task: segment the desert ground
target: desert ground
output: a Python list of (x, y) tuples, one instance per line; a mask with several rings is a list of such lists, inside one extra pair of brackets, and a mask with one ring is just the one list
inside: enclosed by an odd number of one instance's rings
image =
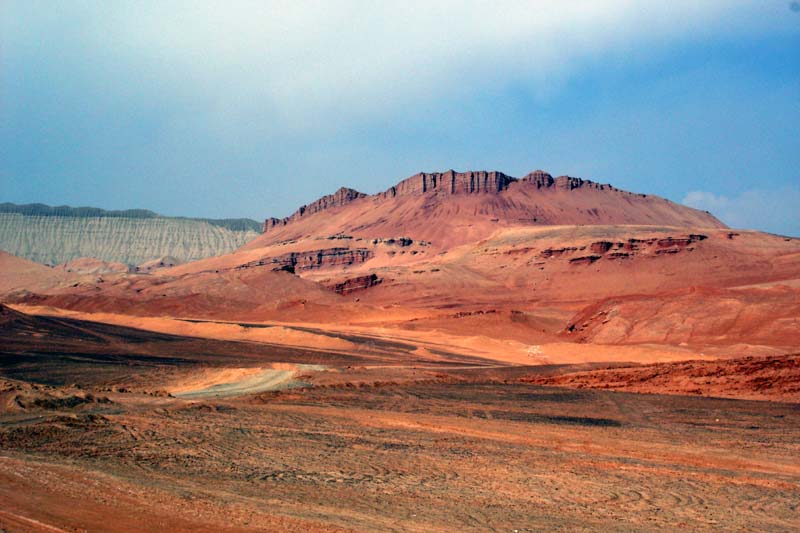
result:
[(381, 193), (366, 195), (344, 187), (282, 219), (266, 219), (263, 233), (232, 253), (185, 263), (157, 256), (137, 266), (85, 257), (52, 268), (0, 251), (0, 528), (10, 531), (570, 531), (695, 530), (797, 531), (800, 519), (800, 239), (727, 227), (709, 214), (648, 195), (625, 192), (603, 184), (536, 171), (518, 180), (497, 172), (418, 174)]
[[(601, 363), (525, 365), (425, 348), (414, 342), (351, 334), (331, 336), (331, 344), (284, 333), (284, 343), (181, 336), (73, 318), (29, 315), (4, 307), (0, 396), (0, 487), (3, 502), (0, 523), (8, 531), (275, 530), (299, 531), (484, 531), (681, 529), (792, 530), (800, 527), (800, 406), (797, 402), (800, 355), (757, 359), (762, 376), (785, 375), (784, 385), (759, 389), (759, 378), (723, 390), (762, 401), (705, 397), (684, 382), (707, 362), (659, 364), (658, 381), (647, 388), (649, 365), (608, 367)], [(723, 369), (755, 364), (752, 359), (717, 362), (704, 375), (720, 376)], [(645, 391), (647, 395), (593, 388)], [(597, 379), (612, 371), (614, 380)], [(317, 346), (290, 347), (287, 342)]]

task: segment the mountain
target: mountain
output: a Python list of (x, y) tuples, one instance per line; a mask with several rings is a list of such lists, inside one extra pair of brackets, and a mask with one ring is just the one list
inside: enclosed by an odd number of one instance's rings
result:
[(73, 277), (58, 283), (49, 278), (32, 288), (21, 282), (5, 289), (10, 302), (53, 306), (78, 311), (223, 320), (300, 322), (384, 332), (388, 328), (435, 343), (458, 344), (465, 350), (486, 350), (505, 361), (536, 363), (626, 360), (649, 361), (789, 353), (800, 347), (796, 302), (800, 300), (800, 240), (754, 231), (729, 229), (712, 215), (655, 196), (622, 191), (610, 185), (537, 171), (518, 179), (499, 172), (450, 172), (415, 175), (374, 196), (345, 188), (300, 208), (284, 219), (267, 219), (263, 233), (233, 252), (184, 263), (161, 259), (137, 272), (114, 272), (87, 262), (60, 272)]
[(12, 254), (45, 264), (55, 265), (81, 258), (94, 258), (110, 262), (119, 262), (133, 266), (165, 256), (173, 257), (182, 262), (230, 252), (260, 234), (260, 224), (251, 219), (225, 219), (221, 220), (167, 217), (145, 210), (108, 211), (96, 208), (85, 207), (75, 208), (66, 206), (52, 207), (41, 204), (18, 205), (6, 203), (0, 205), (0, 248)]
[(247, 244), (246, 248), (252, 249), (282, 241), (312, 236), (320, 237), (354, 233), (370, 238), (408, 236), (415, 240), (429, 241), (440, 247), (474, 241), (487, 237), (501, 228), (558, 225), (659, 225), (680, 227), (725, 228), (723, 224), (709, 213), (690, 208), (653, 195), (637, 194), (617, 189), (612, 186), (569, 176), (553, 177), (542, 170), (534, 171), (521, 178), (515, 178), (496, 171), (457, 172), (450, 170), (443, 173), (419, 173), (378, 194), (367, 195), (346, 187), (299, 208), (293, 215), (282, 219), (268, 218), (264, 225), (264, 235)]

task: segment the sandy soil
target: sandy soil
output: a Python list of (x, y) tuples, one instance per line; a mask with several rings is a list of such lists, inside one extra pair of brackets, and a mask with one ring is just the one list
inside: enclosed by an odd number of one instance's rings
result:
[[(641, 363), (675, 361), (690, 359), (713, 358), (689, 347), (661, 344), (613, 345), (558, 342), (559, 338), (549, 338), (547, 342), (527, 343), (511, 338), (469, 334), (474, 332), (466, 331), (462, 334), (434, 328), (409, 328), (381, 325), (330, 325), (315, 323), (289, 323), (271, 322), (237, 323), (162, 317), (141, 317), (110, 313), (88, 313), (41, 306), (18, 304), (10, 307), (26, 313), (39, 316), (75, 318), (177, 335), (240, 341), (253, 341), (293, 347), (302, 347), (357, 354), (386, 342), (406, 342), (416, 346), (416, 353), (427, 358), (438, 358), (437, 353), (443, 350), (508, 364), (566, 364), (628, 361)], [(356, 335), (357, 342), (346, 340)]]
[[(0, 330), (0, 527), (13, 531), (235, 531), (258, 530), (304, 531), (669, 530), (797, 530), (800, 495), (800, 404), (561, 388), (531, 383), (532, 377), (551, 384), (606, 372), (631, 376), (631, 368), (598, 370), (598, 364), (513, 364), (442, 350), (434, 352), (404, 339), (328, 332), (364, 348), (348, 354), (269, 344), (184, 337), (63, 317), (38, 317), (3, 309)], [(694, 384), (712, 393), (724, 385), (742, 398), (782, 378), (784, 393), (796, 386), (796, 356), (779, 365), (731, 360), (693, 362)], [(654, 376), (691, 368), (672, 363), (637, 369)], [(285, 388), (286, 379), (303, 383), (305, 387)]]
[(789, 530), (800, 527), (796, 511), (800, 488), (800, 467), (796, 460), (800, 435), (800, 415), (795, 405), (568, 390), (520, 384), (470, 382), (306, 389), (208, 403), (117, 394), (112, 407), (32, 412), (0, 418), (0, 490), (5, 505), (0, 523), (11, 530), (15, 524), (45, 524), (51, 528), (128, 531), (164, 527), (174, 530), (325, 529), (339, 528), (363, 531), (463, 531), (567, 529), (572, 530), (710, 529)]
[(762, 400), (773, 400), (800, 403), (800, 354), (777, 356), (736, 358), (720, 361), (689, 361), (614, 368), (568, 373), (556, 376), (545, 376), (537, 375), (521, 379), (526, 382), (577, 388), (594, 388), (649, 393), (694, 395)]

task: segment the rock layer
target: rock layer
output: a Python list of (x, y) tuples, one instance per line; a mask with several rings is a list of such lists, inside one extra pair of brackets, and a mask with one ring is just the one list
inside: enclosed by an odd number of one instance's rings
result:
[(326, 286), (335, 292), (345, 295), (364, 290), (374, 286), (380, 284), (382, 280), (377, 275), (373, 273), (372, 274), (351, 278), (332, 284)]
[(324, 268), (348, 266), (362, 263), (373, 257), (372, 250), (361, 248), (353, 249), (342, 247), (296, 252), (292, 252), (272, 257), (263, 258), (237, 266), (238, 270), (271, 265), (275, 271), (284, 270), (292, 272)]
[(507, 189), (511, 183), (516, 182), (517, 179), (496, 171), (480, 171), (458, 172), (451, 170), (443, 173), (419, 173), (404, 180), (377, 196), (384, 198), (390, 198), (400, 195), (423, 194), (454, 194), (489, 193), (498, 193)]

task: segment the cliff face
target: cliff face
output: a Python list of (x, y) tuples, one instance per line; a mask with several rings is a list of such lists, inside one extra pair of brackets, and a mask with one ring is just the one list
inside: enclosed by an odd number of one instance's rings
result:
[(561, 176), (554, 178), (547, 172), (539, 170), (530, 173), (522, 178), (515, 178), (498, 171), (479, 171), (457, 172), (450, 170), (443, 173), (419, 173), (404, 180), (382, 193), (375, 195), (381, 198), (390, 198), (398, 196), (420, 194), (431, 194), (444, 195), (453, 194), (498, 193), (508, 190), (511, 184), (518, 182), (532, 185), (539, 189), (550, 189), (571, 190), (585, 187), (601, 190), (616, 190), (611, 186), (569, 176)]
[(339, 294), (346, 295), (356, 292), (368, 289), (381, 283), (383, 281), (374, 273), (347, 279), (337, 283), (324, 285), (328, 288)]
[(537, 170), (520, 179), (521, 182), (535, 185), (537, 189), (546, 189), (550, 188), (562, 190), (572, 190), (582, 188), (601, 190), (617, 191), (622, 192), (608, 184), (603, 184), (588, 180), (564, 175), (554, 178), (549, 174), (541, 170)]
[(425, 194), (456, 194), (487, 193), (497, 193), (507, 189), (509, 185), (517, 180), (500, 172), (492, 171), (480, 171), (458, 172), (451, 170), (443, 173), (419, 173), (404, 180), (379, 195), (382, 199), (402, 195)]

